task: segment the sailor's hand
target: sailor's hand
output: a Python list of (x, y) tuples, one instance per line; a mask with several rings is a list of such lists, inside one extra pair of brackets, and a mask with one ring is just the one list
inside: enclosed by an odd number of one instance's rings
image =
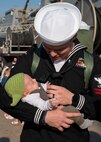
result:
[(70, 113), (64, 112), (60, 109), (56, 109), (54, 110), (48, 111), (45, 118), (45, 122), (46, 124), (59, 130), (59, 131), (63, 131), (65, 128), (69, 128), (72, 123), (73, 125), (74, 121), (68, 118), (70, 117), (74, 117), (82, 115), (79, 113)]
[(61, 105), (68, 105), (72, 104), (72, 97), (75, 95), (67, 89), (63, 87), (55, 85), (49, 84), (48, 83), (47, 90), (47, 94), (49, 98), (52, 98), (53, 97), (59, 101)]

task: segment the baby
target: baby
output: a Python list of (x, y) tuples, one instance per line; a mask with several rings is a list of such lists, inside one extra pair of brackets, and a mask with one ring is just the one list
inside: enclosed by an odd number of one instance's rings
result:
[[(56, 98), (50, 99), (48, 98), (46, 92), (43, 88), (40, 83), (39, 83), (34, 79), (33, 79), (28, 75), (23, 73), (19, 73), (15, 75), (8, 79), (5, 85), (5, 89), (8, 94), (12, 99), (12, 101), (11, 106), (15, 106), (21, 99), (24, 102), (26, 102), (39, 108), (42, 110), (50, 110), (55, 109), (57, 108), (59, 104), (58, 100), (54, 99)], [(70, 118), (73, 119), (76, 124), (80, 126), (80, 128), (84, 129), (91, 125), (92, 123), (92, 121), (87, 119), (85, 119), (81, 116), (77, 117)], [(71, 106), (64, 106), (63, 109), (63, 111), (72, 112), (79, 112), (75, 107)]]

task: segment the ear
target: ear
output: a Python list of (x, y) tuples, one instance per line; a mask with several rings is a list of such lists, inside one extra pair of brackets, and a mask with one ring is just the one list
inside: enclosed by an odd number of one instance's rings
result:
[(30, 92), (26, 89), (25, 88), (24, 95), (25, 96), (27, 96), (29, 93)]

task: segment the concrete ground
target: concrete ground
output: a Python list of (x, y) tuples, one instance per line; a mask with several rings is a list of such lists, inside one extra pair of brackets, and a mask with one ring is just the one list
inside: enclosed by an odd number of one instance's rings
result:
[(13, 120), (9, 120), (5, 119), (3, 115), (4, 114), (0, 109), (0, 142), (19, 142), (20, 140), (20, 135), (22, 128), (22, 126), (20, 125), (15, 126), (11, 124), (11, 121)]
[[(20, 140), (20, 134), (22, 130), (22, 126), (21, 125), (15, 126), (11, 124), (11, 120), (6, 120), (3, 115), (3, 113), (0, 109), (0, 142), (19, 142)], [(90, 127), (89, 127), (91, 142), (101, 142), (101, 123), (96, 121), (95, 121), (93, 125)]]

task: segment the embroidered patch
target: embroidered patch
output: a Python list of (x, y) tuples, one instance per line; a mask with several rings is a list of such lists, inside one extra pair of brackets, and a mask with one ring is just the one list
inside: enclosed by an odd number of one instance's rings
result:
[(95, 88), (94, 89), (95, 94), (101, 95), (101, 89)]
[(101, 88), (101, 77), (94, 77), (94, 80), (97, 81), (97, 88)]
[(100, 95), (101, 95), (101, 76), (99, 74), (98, 76), (94, 77), (94, 82), (95, 82), (93, 87), (95, 87), (93, 89), (95, 94)]
[(76, 63), (77, 68), (78, 67), (85, 68), (87, 67), (86, 63), (85, 63), (83, 58), (79, 58), (77, 62)]

